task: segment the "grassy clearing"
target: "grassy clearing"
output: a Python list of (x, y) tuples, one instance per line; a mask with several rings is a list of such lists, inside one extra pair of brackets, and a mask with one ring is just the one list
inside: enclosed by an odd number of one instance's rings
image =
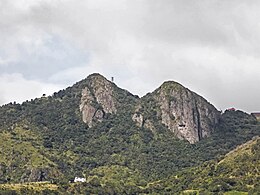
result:
[(50, 183), (51, 182), (29, 182), (31, 183), (26, 183), (8, 184), (0, 184), (0, 189), (3, 191), (8, 191), (13, 190), (17, 192), (22, 192), (29, 191), (40, 192), (46, 190), (53, 191), (57, 191), (58, 189), (58, 185)]

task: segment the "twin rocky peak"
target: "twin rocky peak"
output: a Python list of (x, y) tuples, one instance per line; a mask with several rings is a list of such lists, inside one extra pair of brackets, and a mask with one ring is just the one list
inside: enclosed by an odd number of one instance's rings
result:
[(158, 123), (162, 125), (172, 132), (173, 136), (187, 140), (191, 143), (195, 143), (205, 137), (209, 136), (214, 130), (219, 121), (220, 113), (215, 107), (202, 97), (186, 88), (180, 84), (172, 81), (165, 82), (157, 89), (153, 92), (148, 94), (141, 98), (133, 95), (127, 91), (119, 88), (112, 82), (108, 80), (101, 75), (96, 73), (87, 77), (86, 81), (82, 90), (80, 106), (83, 121), (90, 127), (95, 127), (96, 124), (101, 122), (106, 119), (108, 115), (119, 115), (125, 112), (131, 112), (130, 118), (136, 126), (136, 128), (146, 128), (154, 132), (158, 131)]

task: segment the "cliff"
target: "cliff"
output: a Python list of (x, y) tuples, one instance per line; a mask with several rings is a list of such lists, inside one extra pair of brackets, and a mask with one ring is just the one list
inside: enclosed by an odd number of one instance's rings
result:
[(136, 97), (125, 90), (119, 88), (112, 82), (107, 80), (106, 78), (99, 74), (96, 73), (89, 76), (86, 80), (87, 80), (86, 84), (82, 90), (81, 97), (80, 106), (80, 110), (82, 114), (82, 120), (91, 128), (95, 122), (100, 122), (109, 114), (116, 114), (120, 108), (124, 106), (124, 104), (130, 103), (130, 104), (135, 102)]
[[(220, 112), (212, 105), (208, 102), (204, 98), (184, 87), (180, 84), (172, 81), (169, 81), (164, 83), (157, 89), (152, 93), (147, 95), (141, 99), (141, 103), (138, 105), (135, 113), (133, 116), (133, 120), (136, 121), (137, 125), (146, 127), (154, 130), (152, 123), (158, 121), (160, 122), (173, 132), (174, 135), (181, 139), (188, 140), (191, 144), (201, 140), (203, 138), (209, 136), (213, 132), (215, 128), (218, 123), (220, 116)], [(152, 117), (153, 114), (157, 117)], [(151, 122), (151, 117), (153, 119)]]
[[(142, 127), (150, 129), (154, 133), (159, 130), (155, 128), (155, 127), (158, 122), (164, 125), (178, 138), (187, 140), (191, 143), (195, 143), (205, 137), (209, 136), (214, 130), (219, 120), (220, 112), (202, 97), (184, 87), (180, 84), (172, 81), (165, 82), (157, 89), (153, 93), (141, 98), (134, 97), (132, 94), (132, 102), (127, 102), (126, 98), (130, 93), (118, 88), (114, 83), (109, 81), (99, 74), (92, 74), (87, 79), (87, 85), (82, 90), (80, 109), (83, 121), (91, 128), (95, 123), (100, 122), (109, 114), (117, 114), (118, 110), (125, 104), (131, 104), (135, 108), (132, 115), (132, 119), (138, 127)], [(119, 93), (124, 91), (125, 97), (121, 95), (121, 101), (119, 101)]]

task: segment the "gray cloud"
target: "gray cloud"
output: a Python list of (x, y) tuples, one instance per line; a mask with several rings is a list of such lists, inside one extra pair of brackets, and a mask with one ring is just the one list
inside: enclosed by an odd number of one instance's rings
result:
[[(11, 75), (15, 73), (21, 73), (24, 80), (30, 82), (35, 81), (44, 88), (59, 84), (70, 84), (85, 77), (92, 72), (100, 72), (108, 77), (114, 76), (118, 84), (134, 93), (143, 95), (157, 87), (165, 80), (175, 80), (206, 97), (220, 109), (233, 106), (247, 111), (260, 110), (259, 97), (260, 69), (259, 62), (260, 44), (259, 1), (224, 1), (210, 0), (188, 1), (166, 0), (162, 1), (154, 0), (115, 0), (111, 2), (104, 0), (88, 0), (84, 1), (74, 0), (61, 1), (57, 0), (48, 1), (38, 0), (9, 1), (1, 0), (0, 5), (0, 45), (0, 78), (3, 78), (3, 73)], [(9, 100), (7, 93), (2, 85), (1, 89), (4, 99)], [(47, 81), (49, 85), (42, 85)]]
[(19, 54), (19, 58), (6, 64), (9, 66), (4, 66), (1, 68), (3, 72), (8, 73), (18, 72), (22, 74), (27, 78), (34, 79), (44, 79), (49, 76), (63, 69), (69, 68), (75, 65), (81, 66), (86, 64), (88, 60), (88, 55), (83, 51), (79, 49), (74, 48), (73, 46), (64, 44), (64, 42), (55, 36), (51, 36), (46, 40), (39, 46), (31, 51), (29, 51), (25, 48), (20, 48), (22, 49)]

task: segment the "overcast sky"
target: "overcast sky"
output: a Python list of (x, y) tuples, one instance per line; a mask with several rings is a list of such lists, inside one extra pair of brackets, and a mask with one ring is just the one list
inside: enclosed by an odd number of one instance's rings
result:
[(27, 99), (39, 97), (44, 93), (49, 94), (64, 88), (86, 77), (93, 72), (98, 72), (109, 78), (113, 76), (117, 85), (141, 96), (152, 91), (159, 86), (166, 80), (174, 80), (203, 96), (220, 110), (233, 107), (249, 112), (254, 111), (260, 111), (260, 0), (231, 0), (225, 1), (213, 0), (72, 0), (0, 0), (0, 104), (4, 104), (12, 101), (21, 102)]

